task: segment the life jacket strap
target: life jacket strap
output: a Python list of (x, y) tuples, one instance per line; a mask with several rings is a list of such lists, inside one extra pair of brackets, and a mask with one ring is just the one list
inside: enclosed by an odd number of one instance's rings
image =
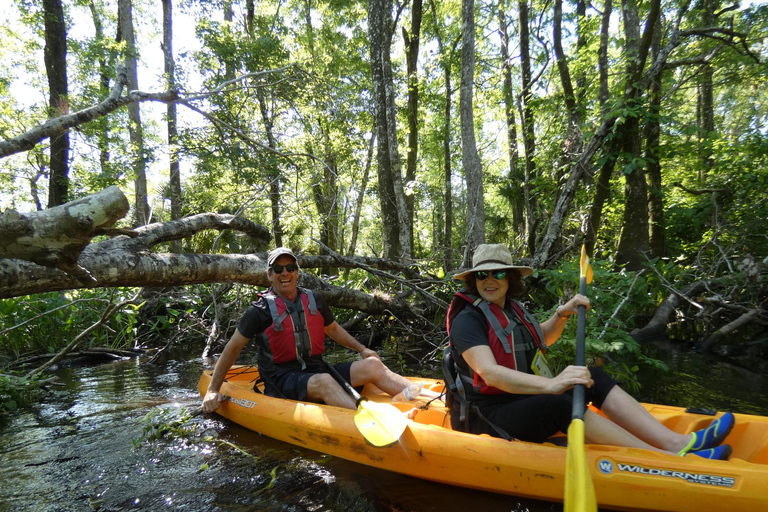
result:
[(505, 430), (490, 421), (483, 415), (478, 407), (467, 400), (465, 388), (462, 381), (466, 378), (459, 373), (450, 350), (450, 345), (444, 350), (443, 365), (444, 378), (448, 392), (446, 400), (452, 403), (445, 403), (450, 408), (454, 399), (459, 402), (460, 423), (464, 431), (469, 432), (470, 428), (469, 421), (469, 411), (470, 409), (483, 421), (487, 424), (502, 438), (508, 441), (515, 440)]

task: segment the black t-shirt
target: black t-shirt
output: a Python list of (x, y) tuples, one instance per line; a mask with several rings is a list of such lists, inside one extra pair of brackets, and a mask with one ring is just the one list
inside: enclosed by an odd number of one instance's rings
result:
[[(467, 304), (453, 320), (450, 330), (450, 341), (453, 348), (456, 365), (468, 371), (469, 366), (461, 355), (470, 348), (483, 345), (489, 346), (488, 333), (489, 327), (484, 315), (479, 309)], [(535, 347), (535, 343), (531, 334), (520, 322), (517, 316), (509, 305), (503, 309), (507, 317), (514, 324), (514, 335), (515, 347), (519, 349), (519, 345), (522, 344), (527, 347)], [(517, 370), (526, 373), (533, 373), (530, 367), (535, 348), (526, 350), (524, 360), (518, 357), (518, 366)], [(475, 392), (473, 388), (465, 382), (467, 397), (470, 401), (498, 400), (500, 396), (485, 395)]]
[[(293, 361), (275, 365), (269, 356), (268, 347), (268, 341), (264, 332), (273, 322), (267, 301), (264, 297), (260, 297), (252, 303), (241, 319), (237, 329), (247, 339), (258, 338), (258, 364), (262, 373), (270, 373), (277, 368), (301, 370), (301, 362)], [(320, 294), (313, 290), (306, 291), (313, 294), (318, 311), (323, 317), (326, 328), (335, 321), (334, 315)], [(288, 308), (302, 307), (301, 298), (302, 290), (299, 288), (296, 300), (292, 303), (284, 299)], [(305, 357), (305, 361), (309, 364), (309, 360)]]

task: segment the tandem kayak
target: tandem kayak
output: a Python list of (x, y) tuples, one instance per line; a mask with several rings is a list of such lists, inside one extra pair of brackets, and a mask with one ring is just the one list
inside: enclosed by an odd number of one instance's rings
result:
[[(319, 404), (269, 397), (253, 390), (259, 375), (255, 366), (232, 366), (220, 391), (230, 399), (221, 404), (216, 413), (246, 428), (278, 440), (366, 465), (445, 484), (550, 501), (562, 501), (566, 474), (566, 448), (548, 443), (539, 444), (470, 434), (450, 429), (450, 413), (443, 401), (421, 397), (411, 402), (391, 402), (391, 397), (369, 384), (360, 393), (371, 401), (390, 403), (411, 418), (398, 441), (388, 447), (376, 447), (367, 442), (356, 427), (353, 410)], [(728, 461), (709, 460), (691, 455), (684, 457), (640, 449), (586, 444), (586, 457), (600, 507), (621, 510), (658, 510), (679, 511), (702, 510), (754, 511), (768, 508), (768, 417), (735, 414), (736, 423), (725, 442), (732, 445), (733, 453)], [(681, 408), (661, 405), (642, 404), (652, 415), (674, 431), (686, 433), (706, 427), (713, 419), (713, 415), (688, 412)], [(434, 394), (444, 392), (444, 382), (435, 379), (409, 378)], [(204, 371), (198, 385), (202, 397), (211, 379), (211, 371)]]

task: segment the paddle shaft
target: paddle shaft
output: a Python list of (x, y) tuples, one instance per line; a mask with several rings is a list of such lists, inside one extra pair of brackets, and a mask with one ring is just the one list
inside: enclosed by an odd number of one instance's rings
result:
[(341, 377), (341, 376), (338, 372), (331, 364), (326, 361), (324, 361), (329, 371), (333, 376), (345, 389), (355, 400), (358, 405), (362, 398), (360, 394), (353, 388), (351, 384)]
[[(586, 317), (586, 307), (582, 305), (578, 305), (578, 315), (577, 332), (575, 366), (585, 366), (585, 339)], [(573, 398), (572, 419), (579, 419), (583, 420), (585, 409), (585, 389), (584, 385), (574, 385)], [(586, 296), (586, 278), (583, 274), (580, 278), (580, 289), (579, 293)]]

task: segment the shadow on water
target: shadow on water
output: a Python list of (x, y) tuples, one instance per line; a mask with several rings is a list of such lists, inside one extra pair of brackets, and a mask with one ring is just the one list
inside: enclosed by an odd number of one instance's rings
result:
[(261, 436), (213, 415), (196, 417), (197, 428), (192, 436), (149, 442), (134, 446), (133, 441), (141, 439), (144, 426), (142, 419), (155, 407), (196, 407), (200, 401), (195, 387), (203, 366), (199, 360), (179, 357), (153, 366), (133, 359), (98, 366), (63, 369), (56, 372), (67, 388), (45, 395), (29, 409), (0, 418), (0, 457), (3, 462), (3, 483), (0, 487), (0, 511), (19, 511), (220, 510), (373, 511), (441, 511), (479, 509), (486, 511), (560, 511), (561, 505), (457, 488), (402, 476), (305, 450)]
[(663, 339), (659, 339), (647, 344), (648, 354), (668, 364), (669, 371), (651, 370), (644, 371), (638, 376), (643, 388), (634, 395), (639, 401), (687, 407), (701, 407), (763, 416), (768, 415), (768, 374), (755, 371), (735, 360), (715, 355), (704, 355), (688, 349), (687, 343)]
[[(398, 475), (278, 442), (242, 428), (215, 415), (196, 417), (194, 435), (133, 445), (133, 441), (142, 438), (143, 419), (154, 407), (195, 407), (200, 404), (196, 386), (203, 364), (191, 355), (177, 355), (171, 360), (153, 366), (133, 359), (94, 367), (62, 369), (57, 373), (67, 388), (43, 396), (31, 409), (0, 418), (0, 455), (3, 462), (3, 483), (0, 487), (0, 511), (139, 510), (237, 511), (250, 510), (341, 511), (445, 511), (463, 510), (544, 512), (562, 510), (562, 505), (457, 488)], [(708, 407), (768, 415), (768, 378), (726, 362), (677, 349), (678, 345), (661, 342), (653, 345), (657, 357), (668, 362), (671, 372), (649, 372), (641, 376), (644, 386), (638, 396), (641, 400), (687, 406)]]

